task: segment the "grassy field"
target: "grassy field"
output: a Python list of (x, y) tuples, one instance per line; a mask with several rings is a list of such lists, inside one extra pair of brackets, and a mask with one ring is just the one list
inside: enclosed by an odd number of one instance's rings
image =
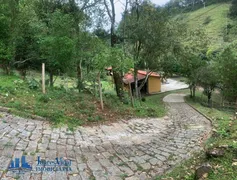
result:
[[(205, 162), (209, 162), (213, 168), (212, 172), (209, 174), (207, 179), (212, 180), (235, 180), (237, 176), (237, 166), (232, 165), (234, 159), (237, 159), (237, 120), (233, 120), (233, 116), (234, 112), (232, 111), (224, 111), (218, 110), (214, 108), (210, 108), (202, 106), (200, 99), (204, 100), (206, 98), (202, 96), (201, 92), (197, 92), (197, 99), (198, 100), (194, 101), (187, 96), (186, 101), (201, 112), (212, 119), (214, 126), (214, 132), (212, 137), (208, 139), (205, 145), (206, 150), (210, 148), (226, 145), (224, 146), (228, 145), (228, 147), (225, 151), (224, 157), (214, 158), (207, 158), (204, 152), (196, 155), (195, 157), (185, 162), (181, 165), (175, 168), (172, 172), (165, 175), (161, 177), (157, 177), (157, 180), (168, 178), (172, 178), (176, 180), (184, 179), (185, 180), (193, 180), (195, 173), (195, 168), (199, 165)], [(213, 99), (216, 101), (220, 101), (219, 94), (215, 94)]]
[(215, 49), (222, 47), (225, 43), (223, 39), (224, 32), (225, 34), (226, 32), (226, 28), (227, 24), (232, 24), (233, 22), (228, 16), (229, 9), (230, 5), (229, 3), (219, 3), (221, 4), (216, 4), (205, 7), (207, 8), (202, 8), (196, 11), (185, 14), (186, 18), (185, 17), (185, 22), (189, 22), (188, 23), (189, 28), (194, 29), (201, 27), (206, 29), (208, 36), (210, 39), (212, 48)]
[[(103, 87), (108, 90), (104, 90), (104, 99), (105, 109), (103, 112), (100, 107), (99, 98), (89, 93), (83, 92), (79, 93), (75, 88), (65, 88), (62, 86), (57, 86), (53, 88), (46, 88), (47, 94), (42, 94), (39, 83), (31, 78), (35, 76), (28, 77), (24, 82), (18, 75), (7, 76), (0, 73), (0, 106), (8, 107), (11, 108), (11, 112), (24, 117), (31, 117), (34, 115), (45, 117), (51, 122), (56, 125), (60, 125), (67, 124), (71, 128), (80, 125), (88, 125), (107, 122), (112, 122), (121, 119), (128, 119), (132, 117), (163, 117), (166, 113), (166, 109), (162, 99), (168, 93), (157, 94), (159, 95), (148, 96), (143, 99), (145, 101), (135, 101), (134, 108), (132, 107), (128, 93), (126, 93), (124, 102), (120, 101), (115, 94), (110, 83), (106, 81), (103, 83)], [(70, 84), (72, 81), (69, 81)]]

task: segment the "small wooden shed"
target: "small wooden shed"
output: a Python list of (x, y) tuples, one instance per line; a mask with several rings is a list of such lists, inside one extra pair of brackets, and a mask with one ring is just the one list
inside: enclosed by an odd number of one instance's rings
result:
[[(146, 94), (152, 94), (159, 93), (161, 90), (161, 78), (159, 74), (154, 72), (151, 73), (147, 71), (139, 70), (138, 69), (137, 75), (138, 83), (138, 87), (144, 81), (148, 73), (149, 73), (149, 77), (148, 77), (147, 81), (141, 90), (141, 93)], [(131, 71), (125, 74), (123, 78), (124, 85), (125, 89), (129, 90), (129, 83), (131, 86), (131, 88), (133, 92), (135, 88), (134, 77), (134, 72), (132, 69)]]

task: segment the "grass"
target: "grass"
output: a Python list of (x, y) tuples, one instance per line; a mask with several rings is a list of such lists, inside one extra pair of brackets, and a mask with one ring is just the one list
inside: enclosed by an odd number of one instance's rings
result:
[(103, 112), (100, 107), (99, 98), (89, 93), (83, 92), (79, 92), (74, 88), (67, 88), (56, 86), (53, 88), (46, 87), (47, 94), (42, 94), (41, 91), (40, 86), (37, 81), (30, 81), (34, 76), (27, 77), (27, 80), (23, 81), (18, 75), (7, 76), (3, 74), (0, 74), (0, 106), (8, 107), (11, 108), (11, 112), (19, 116), (32, 118), (32, 115), (40, 116), (46, 118), (53, 124), (58, 126), (66, 124), (70, 130), (77, 126), (98, 123), (102, 123), (106, 121), (115, 121), (119, 119), (127, 119), (133, 117), (161, 117), (166, 114), (167, 110), (161, 99), (169, 93), (163, 93), (146, 97), (141, 101), (135, 101), (135, 107), (133, 108), (129, 99), (128, 93), (125, 92), (125, 97), (123, 102), (120, 101), (115, 94), (109, 80), (103, 82), (104, 88), (109, 87), (109, 91), (104, 92), (104, 100), (105, 108)]
[(192, 12), (185, 14), (186, 16), (185, 22), (188, 22), (188, 27), (192, 29), (195, 29), (200, 27), (206, 29), (208, 37), (209, 37), (211, 42), (211, 46), (214, 50), (219, 48), (223, 46), (225, 43), (223, 37), (225, 30), (227, 24), (232, 24), (233, 22), (228, 16), (229, 9), (230, 5), (229, 3), (219, 3), (212, 5), (205, 7), (207, 8), (202, 8)]
[[(54, 87), (56, 88), (47, 88), (47, 95), (42, 94), (39, 88), (34, 89), (30, 89), (27, 81), (23, 81), (17, 76), (12, 76), (0, 75), (0, 105), (11, 108), (11, 112), (24, 117), (31, 117), (31, 115), (36, 115), (44, 117), (51, 121), (54, 124), (58, 125), (62, 124), (66, 124), (72, 127), (93, 122), (96, 122), (104, 120), (109, 120), (106, 114), (100, 110), (98, 100), (93, 96), (87, 93), (79, 93), (74, 89), (68, 90), (64, 88)], [(109, 112), (114, 116), (112, 117), (116, 117), (119, 115), (114, 115), (113, 112)]]
[[(195, 102), (190, 97), (186, 97), (186, 101), (201, 112), (212, 119), (214, 125), (215, 131), (212, 137), (208, 139), (205, 145), (205, 149), (217, 147), (225, 145), (228, 145), (228, 147), (225, 151), (224, 157), (214, 158), (207, 158), (204, 152), (196, 155), (196, 156), (185, 162), (181, 165), (177, 167), (171, 172), (160, 177), (155, 178), (158, 180), (167, 178), (171, 178), (179, 180), (180, 179), (193, 180), (195, 175), (195, 167), (205, 162), (209, 162), (213, 168), (212, 172), (208, 176), (208, 180), (220, 180), (224, 179), (228, 180), (232, 180), (236, 179), (237, 175), (237, 166), (232, 166), (233, 160), (237, 158), (237, 121), (233, 119), (233, 111), (227, 111), (219, 110), (214, 108), (210, 108), (203, 106), (200, 100), (204, 101), (204, 97), (202, 96), (201, 92), (197, 92), (197, 97)], [(213, 98), (218, 104), (220, 100), (219, 94), (214, 94)]]

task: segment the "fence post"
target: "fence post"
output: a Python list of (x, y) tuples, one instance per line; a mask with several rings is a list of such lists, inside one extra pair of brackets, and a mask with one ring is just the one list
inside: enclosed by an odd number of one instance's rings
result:
[(101, 84), (100, 74), (101, 74), (99, 71), (98, 75), (98, 79), (99, 89), (99, 93), (100, 99), (101, 109), (104, 110), (103, 97)]
[(47, 93), (45, 91), (45, 63), (42, 63), (42, 90), (43, 94)]

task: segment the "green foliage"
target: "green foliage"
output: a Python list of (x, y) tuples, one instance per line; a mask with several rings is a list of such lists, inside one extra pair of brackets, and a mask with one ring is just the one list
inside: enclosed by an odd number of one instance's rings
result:
[(206, 66), (208, 62), (207, 56), (208, 44), (209, 43), (208, 38), (204, 29), (197, 29), (193, 30), (188, 30), (185, 35), (182, 47), (178, 53), (177, 52), (178, 56), (180, 65), (180, 73), (188, 79), (187, 84), (188, 82), (191, 92), (191, 96), (195, 98), (195, 90), (198, 82), (199, 76), (199, 69)]
[(205, 25), (209, 24), (212, 20), (210, 16), (207, 16), (204, 21), (203, 24)]
[(41, 95), (40, 97), (39, 95), (38, 101), (46, 103), (48, 103), (50, 99), (48, 96), (49, 95)]
[(70, 36), (70, 32), (72, 27), (72, 21), (70, 16), (64, 14), (58, 10), (52, 14), (48, 15), (51, 20), (48, 24), (48, 30), (45, 35), (41, 38), (40, 45), (42, 54), (42, 58), (46, 60), (46, 69), (50, 72), (56, 73), (58, 70), (62, 72), (64, 72), (69, 69), (72, 62), (74, 43)]
[(222, 88), (224, 95), (229, 101), (235, 102), (237, 99), (237, 80), (236, 82), (237, 76), (237, 70), (236, 72), (237, 66), (237, 53), (236, 55), (237, 47), (237, 42), (235, 42), (231, 44), (223, 50), (218, 58), (217, 68), (220, 79), (221, 80)]
[(29, 81), (28, 79), (28, 86), (30, 89), (34, 89), (35, 90), (39, 88), (39, 82), (38, 81), (34, 79), (30, 79)]
[(209, 65), (202, 67), (198, 69), (198, 77), (197, 84), (204, 88), (204, 93), (208, 98), (209, 105), (210, 105), (211, 95), (212, 97), (212, 92), (218, 87), (219, 79), (217, 72), (216, 73), (215, 68), (216, 67)]
[[(198, 10), (183, 14), (179, 15), (183, 17), (183, 21), (187, 22), (188, 26), (188, 29), (193, 30), (202, 27), (206, 29), (206, 31), (207, 35), (210, 40), (210, 44), (209, 48), (214, 48), (212, 49), (217, 50), (219, 48), (221, 48), (226, 44), (223, 38), (223, 35), (226, 35), (226, 25), (231, 24), (233, 24), (233, 20), (231, 20), (228, 16), (230, 5), (229, 3), (222, 3), (218, 4), (215, 4), (208, 6), (205, 8), (198, 9)], [(209, 21), (206, 20), (209, 19), (210, 16), (211, 20), (208, 24), (204, 23)], [(231, 41), (235, 39), (235, 35), (233, 38), (230, 38)], [(206, 2), (207, 3), (210, 1)]]
[[(205, 153), (202, 152), (194, 155), (194, 157), (184, 162), (175, 168), (170, 172), (162, 176), (156, 177), (157, 180), (165, 179), (169, 178), (170, 179), (174, 178), (175, 179), (194, 179), (196, 167), (197, 167), (204, 163), (208, 161), (212, 167), (214, 167), (212, 172), (208, 175), (208, 179), (212, 180), (233, 179), (237, 176), (236, 168), (232, 165), (233, 161), (236, 157), (236, 152), (235, 154), (237, 144), (235, 139), (237, 138), (236, 130), (237, 126), (237, 122), (235, 120), (231, 120), (232, 114), (228, 112), (224, 111), (220, 111), (214, 108), (211, 109), (207, 107), (202, 106), (200, 102), (195, 101), (187, 96), (186, 98), (187, 102), (203, 113), (207, 116), (211, 118), (213, 123), (216, 128), (217, 134), (216, 133), (206, 141), (205, 145), (205, 149), (214, 148), (220, 146), (226, 145), (230, 148), (226, 148), (224, 157), (212, 158), (207, 159)], [(196, 94), (201, 97), (201, 92)], [(218, 94), (214, 94), (214, 96), (218, 96)], [(231, 121), (231, 126), (229, 125)], [(219, 100), (221, 99), (216, 99)]]
[(160, 60), (168, 54), (173, 54), (178, 45), (177, 43), (179, 35), (182, 31), (180, 30), (181, 28), (179, 21), (174, 22), (169, 16), (167, 12), (161, 9), (156, 9), (155, 6), (146, 2), (139, 5), (139, 11), (136, 6), (132, 7), (131, 12), (127, 14), (126, 19), (121, 22), (119, 27), (119, 31), (121, 35), (125, 34), (126, 38), (128, 39), (125, 47), (125, 51), (128, 55), (129, 53), (133, 56), (133, 60), (136, 67), (134, 68), (140, 68), (154, 70), (159, 70), (161, 66)]

